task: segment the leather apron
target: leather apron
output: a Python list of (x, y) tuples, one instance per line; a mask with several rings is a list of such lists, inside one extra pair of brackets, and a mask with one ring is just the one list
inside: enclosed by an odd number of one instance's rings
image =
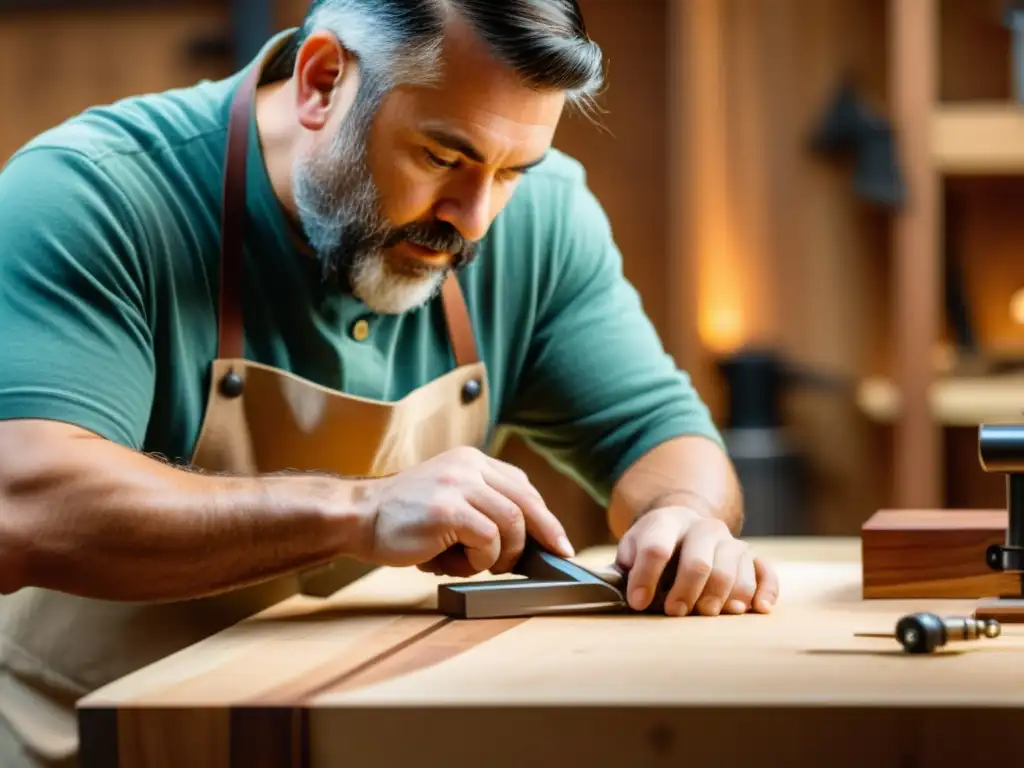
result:
[[(251, 118), (262, 67), (257, 62), (243, 80), (232, 102), (224, 179), (217, 359), (212, 362), (207, 407), (192, 459), (193, 466), (210, 472), (252, 475), (288, 470), (329, 472), (345, 476), (378, 477), (396, 473), (463, 444), (485, 449), (489, 428), (489, 391), (485, 367), (479, 358), (464, 297), (454, 273), (448, 277), (440, 293), (455, 364), (452, 371), (391, 403), (346, 394), (245, 358), (242, 292), (245, 260), (246, 174)], [(74, 766), (77, 752), (76, 700), (82, 696), (298, 593), (328, 595), (371, 570), (372, 566), (343, 558), (334, 563), (207, 598), (156, 604), (99, 601), (31, 587), (0, 599), (0, 766)]]

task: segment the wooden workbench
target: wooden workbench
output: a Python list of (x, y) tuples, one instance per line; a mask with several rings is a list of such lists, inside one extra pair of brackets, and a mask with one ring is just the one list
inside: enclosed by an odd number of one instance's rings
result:
[[(588, 616), (457, 622), (431, 612), (438, 578), (412, 570), (379, 570), (325, 602), (298, 597), (98, 691), (81, 702), (82, 768), (230, 768), (356, 766), (535, 768), (548, 765), (624, 766), (927, 766), (1017, 763), (1024, 740), (1024, 627), (1006, 627), (1002, 638), (965, 643), (929, 657), (906, 655), (894, 640), (854, 638), (854, 632), (890, 632), (901, 615), (920, 610), (969, 614), (970, 601), (862, 601), (857, 539), (753, 540), (754, 546), (777, 565), (783, 590), (773, 614), (718, 617)], [(612, 549), (583, 552), (583, 564), (607, 565)]]

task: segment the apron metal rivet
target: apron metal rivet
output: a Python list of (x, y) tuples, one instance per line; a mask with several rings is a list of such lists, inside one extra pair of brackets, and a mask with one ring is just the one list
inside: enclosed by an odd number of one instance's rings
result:
[(221, 381), (221, 392), (225, 397), (234, 398), (242, 394), (244, 382), (242, 378), (234, 371), (230, 371), (225, 375)]
[(473, 402), (480, 396), (482, 389), (480, 381), (476, 379), (469, 379), (464, 385), (462, 389), (462, 401), (467, 404)]

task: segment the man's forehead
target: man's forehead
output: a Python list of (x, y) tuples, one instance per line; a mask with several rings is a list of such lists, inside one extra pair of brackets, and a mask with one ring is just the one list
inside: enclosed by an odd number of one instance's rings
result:
[(432, 84), (409, 89), (419, 119), (468, 123), (477, 122), (494, 127), (501, 124), (505, 130), (532, 133), (552, 133), (560, 119), (565, 102), (565, 94), (555, 91), (540, 92), (527, 85), (511, 65), (499, 59), (466, 22), (457, 19), (448, 22), (441, 50), (439, 75)]

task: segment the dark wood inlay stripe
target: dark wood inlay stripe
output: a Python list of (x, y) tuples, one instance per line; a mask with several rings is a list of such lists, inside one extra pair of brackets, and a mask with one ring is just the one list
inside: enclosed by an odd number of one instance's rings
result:
[(79, 740), (79, 768), (119, 768), (118, 723), (117, 709), (105, 708), (83, 708), (78, 710), (77, 716)]
[(380, 683), (393, 678), (439, 664), (490, 640), (528, 621), (528, 617), (519, 618), (449, 621), (442, 624), (416, 642), (397, 646), (368, 665), (355, 669), (318, 693), (334, 693)]
[(305, 713), (302, 709), (286, 707), (266, 708), (240, 707), (231, 709), (230, 724), (230, 768), (308, 768), (308, 762)]

